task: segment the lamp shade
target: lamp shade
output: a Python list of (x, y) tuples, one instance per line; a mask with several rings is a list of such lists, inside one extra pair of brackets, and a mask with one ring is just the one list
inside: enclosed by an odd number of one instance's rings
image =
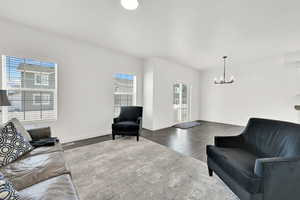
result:
[(11, 105), (8, 99), (7, 92), (6, 90), (0, 90), (0, 106), (11, 106)]

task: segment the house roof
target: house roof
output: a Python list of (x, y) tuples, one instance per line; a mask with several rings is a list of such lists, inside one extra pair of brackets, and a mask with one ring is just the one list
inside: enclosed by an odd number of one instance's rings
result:
[(53, 73), (55, 72), (55, 68), (51, 67), (42, 67), (37, 65), (31, 64), (26, 64), (22, 63), (22, 65), (21, 63), (17, 69), (18, 71), (22, 71), (26, 70), (24, 71), (39, 72), (49, 73)]

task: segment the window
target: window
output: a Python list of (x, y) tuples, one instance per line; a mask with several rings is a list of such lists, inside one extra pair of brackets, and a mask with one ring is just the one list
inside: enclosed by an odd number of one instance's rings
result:
[(188, 88), (186, 84), (181, 83), (177, 83), (173, 85), (173, 104), (175, 112), (175, 121), (177, 122), (188, 121), (189, 119), (189, 111), (188, 92)]
[(180, 84), (174, 84), (173, 87), (173, 102), (174, 106), (177, 105), (181, 104), (179, 103), (180, 101)]
[(115, 74), (113, 78), (114, 78), (114, 116), (116, 117), (119, 115), (121, 106), (131, 106), (136, 105), (136, 76), (132, 75), (124, 74)]
[(49, 76), (48, 74), (34, 73), (34, 81), (35, 85), (43, 85), (48, 86), (49, 84)]
[(2, 68), (2, 89), (8, 90), (8, 98), (12, 106), (2, 108), (1, 120), (3, 123), (12, 118), (17, 118), (21, 121), (30, 121), (53, 120), (57, 120), (57, 64), (50, 62), (44, 62), (32, 59), (27, 59), (3, 55), (0, 60), (1, 61), (0, 65)]
[(35, 93), (37, 94), (33, 94), (33, 105), (50, 105), (51, 100), (51, 96), (50, 94), (40, 93)]

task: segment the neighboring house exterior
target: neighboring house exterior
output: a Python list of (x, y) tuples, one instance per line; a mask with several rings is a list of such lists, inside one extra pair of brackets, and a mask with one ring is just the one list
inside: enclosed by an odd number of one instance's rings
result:
[(23, 63), (18, 66), (17, 70), (21, 75), (21, 80), (20, 86), (25, 89), (25, 91), (21, 91), (13, 95), (19, 95), (18, 98), (22, 100), (15, 103), (14, 108), (20, 111), (31, 111), (50, 110), (54, 110), (55, 103), (54, 102), (54, 94), (53, 90), (55, 89), (55, 67), (47, 67), (31, 64)]
[(136, 78), (134, 75), (122, 74), (115, 74), (114, 77), (114, 116), (116, 117), (119, 115), (121, 106), (131, 106), (136, 104)]

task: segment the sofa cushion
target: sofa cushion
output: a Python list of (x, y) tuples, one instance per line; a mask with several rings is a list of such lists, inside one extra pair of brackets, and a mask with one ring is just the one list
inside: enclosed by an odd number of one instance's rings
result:
[(139, 117), (142, 117), (143, 113), (143, 107), (135, 106), (122, 106), (121, 109), (119, 117), (120, 122), (121, 121), (134, 121), (134, 122), (138, 120)]
[(21, 200), (21, 199), (18, 192), (15, 189), (12, 183), (10, 183), (0, 172), (0, 199), (3, 200)]
[(22, 199), (23, 200), (75, 200), (79, 200), (78, 196), (73, 184), (69, 175), (60, 175), (62, 176), (55, 177), (39, 183), (20, 191), (20, 195)]
[(27, 187), (53, 177), (69, 173), (69, 171), (64, 159), (63, 152), (52, 152), (54, 153), (43, 154), (27, 157), (20, 159), (10, 164), (0, 168), (0, 170), (5, 176), (9, 180), (14, 184), (17, 190), (20, 190)]
[(13, 118), (7, 123), (11, 122), (13, 123), (18, 133), (22, 135), (27, 142), (28, 140), (28, 142), (32, 140), (31, 135), (29, 133), (24, 127), (21, 123), (17, 118)]
[(34, 149), (28, 153), (21, 157), (24, 158), (28, 157), (42, 154), (46, 154), (56, 152), (63, 152), (63, 149), (61, 143), (57, 142), (56, 142), (54, 146), (49, 146), (39, 147)]
[(112, 128), (113, 130), (124, 131), (138, 131), (139, 129), (139, 124), (136, 123), (131, 121), (122, 121), (124, 122), (120, 122), (113, 124), (112, 123)]
[(291, 157), (300, 155), (300, 125), (293, 123), (267, 119), (251, 118), (248, 123), (242, 135), (245, 142), (245, 148), (248, 150), (261, 157)]
[(261, 179), (254, 174), (255, 161), (257, 158), (256, 156), (248, 152), (238, 148), (221, 148), (213, 146), (207, 145), (207, 153), (210, 159), (220, 166), (222, 166), (222, 170), (224, 171), (235, 180), (247, 191), (251, 193), (256, 193), (260, 192), (261, 188)]
[(1, 129), (0, 134), (0, 166), (3, 166), (14, 161), (20, 157), (24, 154), (32, 150), (33, 148), (28, 141), (26, 141), (22, 135), (18, 133), (13, 123), (9, 122)]

